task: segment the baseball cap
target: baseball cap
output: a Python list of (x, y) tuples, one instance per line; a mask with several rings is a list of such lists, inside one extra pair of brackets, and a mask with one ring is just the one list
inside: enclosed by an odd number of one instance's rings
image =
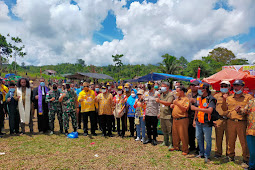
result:
[(223, 82), (222, 80), (220, 84), (225, 84), (230, 85), (230, 82), (225, 80), (223, 80)]
[(122, 90), (124, 88), (122, 86), (118, 86), (118, 90)]
[(200, 83), (198, 87), (202, 87), (204, 89), (209, 89), (210, 86), (211, 85), (205, 82), (201, 82), (203, 83)]
[(106, 89), (106, 87), (104, 86), (102, 86), (102, 89)]
[(235, 80), (233, 84), (234, 85), (239, 85), (244, 86), (245, 84), (243, 80)]
[(142, 95), (144, 91), (141, 89), (139, 91), (138, 89), (137, 95)]
[(192, 81), (191, 79), (190, 84), (191, 85), (199, 86), (200, 82), (198, 80), (194, 80)]
[(107, 82), (106, 86), (111, 86), (109, 82)]
[(129, 88), (130, 86), (129, 82), (128, 84), (127, 82), (124, 86), (125, 88)]
[(154, 82), (149, 81), (148, 84), (153, 85), (154, 85)]

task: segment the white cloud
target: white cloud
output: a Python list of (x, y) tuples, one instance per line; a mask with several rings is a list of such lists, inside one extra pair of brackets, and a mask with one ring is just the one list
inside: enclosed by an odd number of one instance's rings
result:
[(0, 1), (0, 22), (3, 21), (9, 20), (10, 18), (8, 15), (9, 11), (8, 6), (2, 1)]
[(223, 47), (228, 49), (229, 50), (230, 50), (235, 54), (237, 58), (244, 58), (248, 60), (251, 63), (255, 62), (255, 53), (253, 52), (246, 52), (247, 50), (244, 45), (239, 43), (239, 41), (235, 41), (231, 40), (229, 42), (223, 43), (218, 44), (213, 47), (213, 49), (203, 49), (198, 52), (194, 55), (193, 59), (200, 59), (204, 56), (207, 56), (211, 50), (212, 51), (215, 48), (219, 47)]
[[(233, 11), (228, 11), (221, 8), (217, 10), (212, 10), (217, 0), (171, 0), (159, 0), (155, 4), (144, 1), (143, 3), (133, 2), (128, 10), (125, 6), (127, 0), (77, 0), (77, 5), (72, 5), (69, 0), (50, 0), (46, 1), (24, 0), (17, 0), (17, 4), (13, 7), (12, 12), (16, 14), (22, 20), (9, 22), (0, 20), (0, 32), (9, 33), (13, 36), (18, 35), (23, 39), (28, 55), (23, 59), (17, 60), (20, 62), (24, 61), (29, 64), (41, 65), (48, 64), (54, 64), (62, 62), (75, 62), (77, 58), (83, 57), (87, 64), (102, 65), (112, 64), (112, 55), (119, 54), (124, 54), (123, 62), (132, 64), (141, 63), (145, 64), (150, 63), (154, 64), (161, 61), (161, 55), (168, 53), (177, 57), (183, 56), (190, 60), (206, 54), (210, 51), (209, 49), (212, 45), (226, 38), (244, 33), (248, 33), (250, 27), (255, 26), (254, 20), (255, 16), (255, 2), (252, 0), (241, 1), (229, 0), (229, 5), (233, 7)], [(122, 40), (113, 40), (110, 42), (105, 42), (101, 45), (94, 44), (92, 38), (94, 32), (102, 28), (101, 22), (106, 18), (109, 10), (112, 10), (116, 16), (116, 23), (118, 28), (122, 31), (124, 36)], [(237, 56), (246, 55), (248, 50), (236, 41), (220, 44), (234, 52)], [(253, 54), (249, 52), (249, 57), (252, 59)], [(0, 2), (0, 7), (6, 5)], [(6, 17), (9, 12), (5, 12)]]

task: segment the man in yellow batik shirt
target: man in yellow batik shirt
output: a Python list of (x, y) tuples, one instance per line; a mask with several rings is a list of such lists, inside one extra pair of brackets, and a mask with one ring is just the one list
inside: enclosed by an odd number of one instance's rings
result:
[(82, 103), (81, 104), (81, 112), (80, 112), (83, 116), (83, 124), (84, 136), (87, 136), (88, 134), (88, 117), (90, 117), (91, 130), (91, 134), (94, 136), (97, 136), (96, 132), (95, 134), (96, 126), (96, 115), (95, 108), (98, 108), (97, 104), (95, 101), (95, 93), (94, 91), (89, 89), (89, 84), (88, 82), (84, 82), (83, 85), (84, 86), (83, 90), (79, 93), (78, 102)]

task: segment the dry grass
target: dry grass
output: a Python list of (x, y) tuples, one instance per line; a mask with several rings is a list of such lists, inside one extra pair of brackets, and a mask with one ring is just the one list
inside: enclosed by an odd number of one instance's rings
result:
[[(19, 136), (15, 136), (5, 135), (5, 137), (0, 139), (0, 152), (5, 152), (5, 155), (0, 155), (0, 168), (3, 169), (242, 169), (241, 165), (241, 149), (239, 141), (237, 143), (237, 160), (235, 163), (226, 161), (226, 156), (218, 160), (214, 159), (210, 164), (204, 164), (203, 159), (194, 158), (194, 155), (182, 156), (180, 152), (169, 152), (166, 147), (149, 145), (144, 145), (140, 142), (136, 142), (133, 138), (121, 138), (116, 135), (112, 138), (105, 138), (100, 136), (94, 137), (89, 136), (85, 137), (80, 135), (78, 139), (68, 139), (62, 134), (49, 135), (39, 134), (37, 132), (32, 136), (27, 135)], [(6, 121), (5, 126), (8, 133), (8, 122)], [(162, 141), (162, 136), (160, 135), (157, 141)], [(215, 140), (213, 139), (213, 151)], [(33, 126), (37, 127), (36, 121)], [(56, 130), (58, 130), (58, 125), (56, 124)], [(78, 132), (83, 133), (80, 129)], [(99, 130), (97, 134), (101, 134)], [(95, 142), (95, 145), (90, 143)], [(28, 126), (26, 130), (29, 131)], [(98, 157), (95, 156), (97, 153)]]

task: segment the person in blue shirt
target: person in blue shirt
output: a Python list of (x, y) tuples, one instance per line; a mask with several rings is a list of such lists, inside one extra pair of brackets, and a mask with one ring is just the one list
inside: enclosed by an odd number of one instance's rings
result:
[(135, 111), (136, 109), (134, 107), (135, 101), (138, 97), (137, 95), (137, 91), (136, 89), (132, 89), (131, 91), (131, 95), (128, 98), (126, 103), (126, 107), (128, 107), (128, 109), (127, 116), (129, 120), (130, 130), (130, 137), (134, 137), (134, 125), (135, 115)]
[[(82, 115), (80, 111), (81, 111), (81, 105), (79, 102), (79, 108), (78, 121), (78, 129), (81, 129), (81, 121)], [(76, 89), (76, 92), (78, 98), (80, 92), (82, 91), (84, 87), (83, 86), (83, 82), (80, 82), (80, 87)]]

